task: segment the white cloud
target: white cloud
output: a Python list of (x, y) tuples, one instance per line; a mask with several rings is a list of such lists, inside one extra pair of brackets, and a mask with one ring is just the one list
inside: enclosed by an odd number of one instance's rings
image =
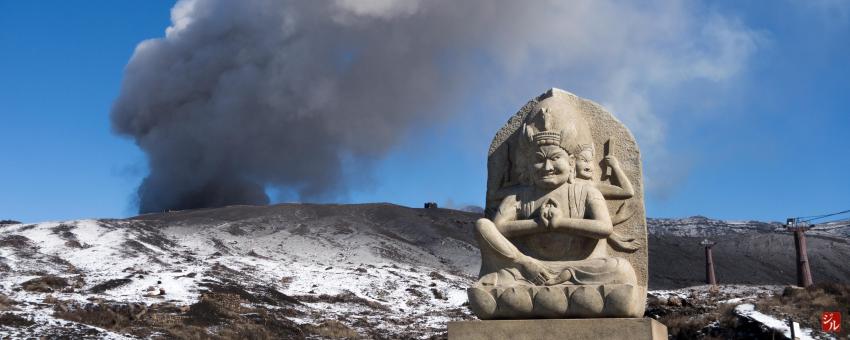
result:
[(387, 19), (398, 17), (406, 17), (414, 14), (417, 10), (419, 6), (419, 0), (413, 0), (335, 0), (334, 3), (339, 11), (338, 15), (342, 15), (338, 19), (344, 21), (347, 15)]

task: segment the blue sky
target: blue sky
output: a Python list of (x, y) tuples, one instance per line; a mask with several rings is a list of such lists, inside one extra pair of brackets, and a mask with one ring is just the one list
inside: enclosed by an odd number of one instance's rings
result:
[[(650, 217), (684, 217), (698, 214), (716, 218), (774, 220), (850, 209), (850, 152), (850, 12), (850, 3), (828, 1), (763, 3), (731, 1), (694, 6), (699, 11), (718, 13), (754, 34), (755, 42), (741, 66), (720, 85), (701, 79), (678, 82), (672, 90), (661, 84), (650, 84), (651, 109), (662, 122), (665, 132), (656, 163), (665, 162), (652, 180), (659, 185), (648, 188), (646, 206)], [(145, 155), (131, 141), (110, 131), (109, 110), (119, 92), (123, 71), (138, 42), (164, 36), (174, 1), (0, 1), (0, 118), (2, 122), (0, 153), (0, 217), (28, 221), (134, 216), (134, 191), (147, 172)], [(590, 85), (569, 83), (570, 73), (557, 73), (519, 86), (499, 100), (483, 100), (470, 96), (445, 108), (454, 112), (450, 121), (415, 128), (375, 164), (373, 171), (350, 173), (366, 182), (336, 202), (388, 202), (417, 207), (427, 200), (446, 205), (483, 205), (486, 151), (495, 130), (527, 100), (554, 85), (606, 104), (606, 93)], [(494, 80), (482, 76), (480, 87)]]

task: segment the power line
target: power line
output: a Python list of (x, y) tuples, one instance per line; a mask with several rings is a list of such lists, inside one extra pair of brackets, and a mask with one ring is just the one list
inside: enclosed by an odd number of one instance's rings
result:
[(818, 215), (812, 216), (798, 217), (796, 218), (799, 222), (806, 223), (816, 220), (832, 216), (841, 215), (841, 214), (850, 213), (850, 210), (846, 210), (838, 212), (829, 214)]
[(844, 218), (828, 221), (821, 222), (812, 225), (812, 229), (819, 230), (828, 230), (840, 228), (850, 226), (850, 218)]

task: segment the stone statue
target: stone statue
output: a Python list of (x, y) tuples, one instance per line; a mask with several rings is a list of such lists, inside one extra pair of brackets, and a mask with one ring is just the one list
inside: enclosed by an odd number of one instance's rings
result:
[[(639, 151), (633, 137), (623, 125), (597, 104), (558, 89), (552, 89), (527, 104), (497, 133), (489, 151), (486, 217), (476, 221), (476, 231), (482, 257), (479, 279), (468, 291), (471, 309), (481, 319), (627, 317), (641, 317), (644, 312), (647, 284), (646, 228)], [(599, 146), (604, 150), (602, 155), (595, 153)], [(615, 145), (620, 152), (617, 157), (613, 153)]]

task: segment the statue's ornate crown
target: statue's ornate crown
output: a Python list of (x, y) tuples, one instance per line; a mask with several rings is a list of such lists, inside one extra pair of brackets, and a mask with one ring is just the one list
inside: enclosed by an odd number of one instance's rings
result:
[(539, 109), (538, 114), (533, 116), (524, 123), (523, 134), (524, 140), (527, 141), (529, 146), (536, 146), (553, 145), (558, 146), (569, 152), (572, 151), (571, 146), (576, 134), (575, 126), (573, 122), (566, 122), (560, 121), (548, 107), (543, 107)]
[(535, 143), (540, 146), (545, 145), (560, 145), (561, 141), (561, 133), (553, 131), (542, 131), (533, 135), (532, 140)]

